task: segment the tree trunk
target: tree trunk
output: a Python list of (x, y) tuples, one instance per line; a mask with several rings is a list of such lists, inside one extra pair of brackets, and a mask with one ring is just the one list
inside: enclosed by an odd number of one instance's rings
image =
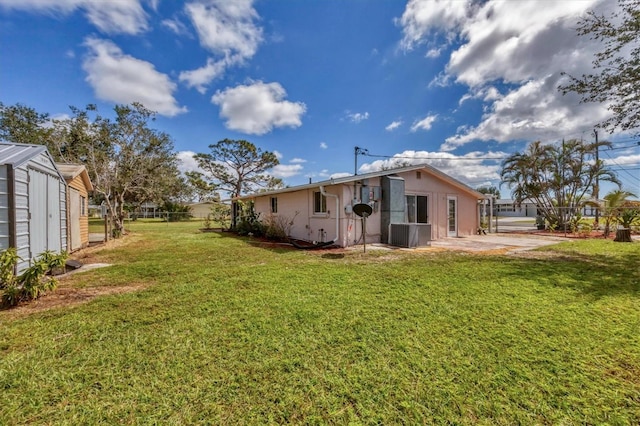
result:
[(619, 228), (621, 229), (617, 229), (616, 234), (614, 241), (617, 242), (632, 242), (631, 236), (631, 232), (630, 228)]

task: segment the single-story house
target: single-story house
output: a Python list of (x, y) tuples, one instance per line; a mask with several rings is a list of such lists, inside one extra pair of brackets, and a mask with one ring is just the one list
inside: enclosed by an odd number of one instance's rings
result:
[(204, 201), (206, 202), (201, 202), (188, 204), (191, 213), (194, 218), (199, 218), (203, 219), (207, 217), (211, 212), (212, 207), (218, 203), (211, 201)]
[(57, 163), (56, 166), (66, 181), (68, 188), (67, 196), (68, 212), (68, 233), (69, 241), (68, 248), (70, 252), (83, 248), (89, 245), (89, 226), (88, 201), (89, 193), (94, 189), (87, 171), (84, 165), (68, 164), (63, 164)]
[(510, 199), (498, 199), (493, 201), (494, 215), (508, 217), (531, 217), (535, 218), (537, 215), (537, 206), (535, 202), (531, 200), (524, 200), (520, 203), (518, 203), (514, 200)]
[[(526, 199), (519, 203), (512, 199), (498, 199), (493, 201), (494, 215), (496, 216), (509, 217), (528, 217), (535, 218), (538, 214), (538, 206), (534, 200)], [(598, 205), (604, 205), (604, 200), (597, 201), (590, 199), (585, 205), (581, 207), (579, 211), (582, 216), (590, 217), (595, 216), (596, 212), (599, 208)]]
[(18, 273), (29, 267), (37, 256), (48, 250), (58, 253), (67, 250), (67, 204), (66, 199), (67, 187), (66, 183), (45, 146), (0, 142), (0, 249), (15, 247), (21, 259), (16, 268)]
[[(262, 220), (271, 215), (280, 216), (288, 223), (292, 223), (290, 237), (300, 240), (322, 242), (332, 241), (337, 245), (344, 247), (362, 243), (363, 224), (353, 207), (360, 204), (369, 204), (372, 212), (366, 223), (366, 242), (393, 243), (397, 245), (406, 245), (401, 234), (407, 232), (406, 224), (418, 224), (420, 234), (425, 233), (428, 240), (476, 234), (480, 226), (480, 207), (486, 197), (463, 183), (429, 165), (416, 165), (407, 167), (339, 178), (235, 198), (235, 202), (251, 202)], [(236, 216), (239, 209), (234, 209)]]

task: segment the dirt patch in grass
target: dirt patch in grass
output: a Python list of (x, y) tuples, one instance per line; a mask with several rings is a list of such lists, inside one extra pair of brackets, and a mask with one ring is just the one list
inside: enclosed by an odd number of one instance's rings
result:
[(120, 238), (116, 239), (112, 239), (106, 242), (85, 248), (77, 251), (70, 254), (69, 258), (72, 259), (77, 260), (84, 264), (98, 263), (102, 262), (99, 255), (103, 251), (117, 248), (141, 241), (142, 239), (141, 235), (131, 232)]
[(146, 288), (147, 284), (132, 284), (132, 285), (113, 287), (93, 287), (85, 288), (59, 287), (34, 301), (26, 302), (4, 312), (4, 315), (9, 319), (21, 318), (36, 313), (58, 308), (75, 306), (86, 303), (100, 296), (118, 294), (128, 293), (142, 290)]

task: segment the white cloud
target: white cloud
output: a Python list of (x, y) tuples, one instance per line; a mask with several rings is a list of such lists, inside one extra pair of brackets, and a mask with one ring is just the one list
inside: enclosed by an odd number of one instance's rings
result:
[(194, 157), (196, 153), (192, 151), (177, 151), (178, 166), (179, 170), (184, 173), (184, 172), (193, 171), (203, 172), (199, 167), (197, 162)]
[(427, 42), (432, 33), (439, 29), (445, 30), (448, 39), (454, 38), (456, 29), (465, 19), (468, 13), (468, 9), (474, 4), (469, 0), (410, 0), (407, 5), (402, 17), (397, 22), (403, 29), (404, 36), (401, 45), (408, 50), (412, 49), (417, 45), (423, 44)]
[(238, 0), (234, 1), (220, 0), (199, 1), (186, 4), (185, 10), (197, 32), (201, 45), (215, 56), (215, 58), (209, 58), (204, 66), (194, 70), (185, 71), (181, 73), (179, 79), (186, 83), (188, 87), (193, 87), (202, 93), (206, 90), (206, 86), (217, 77), (221, 76), (229, 66), (241, 64), (247, 59), (253, 57), (263, 39), (263, 30), (254, 22), (260, 18), (252, 5), (253, 0)]
[(167, 28), (173, 32), (178, 35), (185, 35), (189, 34), (189, 31), (184, 23), (177, 19), (165, 19), (161, 21), (161, 25)]
[(121, 33), (130, 34), (137, 34), (148, 30), (147, 14), (144, 10), (139, 0), (98, 1), (92, 0), (0, 0), (0, 7), (52, 14), (68, 15), (78, 9), (84, 11), (89, 21), (103, 32), (111, 34)]
[(254, 55), (259, 44), (262, 40), (262, 29), (253, 22), (260, 17), (252, 6), (253, 0), (237, 0), (233, 1), (221, 0), (213, 0), (211, 1), (196, 1), (186, 4), (185, 10), (197, 31), (202, 46), (215, 54), (227, 54), (235, 51), (245, 57), (250, 57)]
[(137, 59), (123, 53), (121, 49), (111, 41), (94, 38), (87, 38), (84, 43), (88, 50), (83, 62), (83, 68), (87, 74), (86, 80), (93, 88), (97, 97), (101, 99), (118, 103), (127, 103), (139, 102), (162, 115), (173, 116), (187, 111), (186, 107), (179, 107), (173, 93), (176, 89), (176, 84), (170, 80), (168, 76), (157, 71), (151, 63)]
[(276, 150), (272, 151), (272, 152), (278, 160), (281, 160), (283, 158), (283, 154)]
[(429, 50), (428, 50), (426, 54), (426, 57), (429, 58), (436, 58), (440, 56), (442, 49), (443, 48), (433, 48)]
[(274, 166), (271, 170), (271, 174), (276, 177), (281, 178), (286, 178), (298, 175), (302, 172), (303, 166), (296, 164), (292, 164), (286, 165), (281, 164)]
[(222, 76), (226, 70), (228, 66), (235, 62), (231, 58), (227, 58), (217, 61), (211, 58), (209, 58), (206, 65), (195, 70), (183, 71), (179, 74), (179, 80), (187, 85), (187, 87), (194, 88), (199, 92), (203, 94), (206, 93), (207, 85), (216, 78)]
[[(335, 179), (352, 176), (354, 175), (352, 173), (344, 172), (339, 172), (331, 174), (329, 176), (330, 179)], [(325, 173), (326, 175), (326, 170)]]
[(279, 83), (264, 83), (259, 80), (248, 85), (240, 85), (233, 88), (227, 88), (223, 91), (218, 90), (212, 98), (212, 102), (220, 107), (220, 116), (226, 120), (225, 124), (227, 128), (249, 134), (261, 135), (269, 132), (275, 127), (298, 127), (302, 125), (301, 118), (306, 111), (305, 103), (285, 101), (286, 91)]
[(408, 150), (395, 155), (391, 158), (364, 164), (359, 168), (359, 173), (366, 173), (409, 165), (428, 164), (445, 173), (473, 187), (478, 186), (488, 181), (499, 181), (500, 162), (507, 154), (500, 152), (471, 152), (461, 156), (456, 156), (446, 152), (436, 152)]
[(411, 128), (411, 132), (415, 132), (418, 130), (430, 130), (433, 124), (437, 118), (437, 115), (427, 115), (426, 117), (421, 120), (416, 120), (413, 124)]
[[(503, 142), (518, 139), (560, 138), (593, 125), (607, 116), (607, 105), (580, 104), (577, 96), (564, 96), (557, 90), (561, 70), (577, 76), (589, 72), (592, 67), (593, 53), (599, 49), (597, 42), (576, 35), (577, 20), (588, 10), (600, 11), (616, 8), (616, 2), (604, 0), (592, 0), (544, 3), (544, 7), (537, 1), (509, 1), (489, 0), (484, 2), (451, 0), (442, 1), (424, 0), (410, 0), (399, 22), (402, 26), (404, 35), (401, 45), (407, 49), (414, 49), (422, 45), (431, 46), (439, 40), (455, 46), (443, 73), (432, 80), (428, 87), (446, 86), (453, 81), (468, 86), (471, 90), (460, 99), (460, 104), (471, 99), (477, 99), (485, 103), (485, 113), (478, 126), (469, 126), (448, 139), (443, 148), (452, 149), (475, 140), (495, 140)], [(508, 89), (502, 94), (495, 88), (496, 84), (506, 84)]]
[(613, 166), (617, 165), (618, 166), (622, 166), (635, 165), (640, 164), (640, 154), (633, 155), (621, 155), (615, 158), (611, 158), (603, 159), (603, 161), (606, 165)]
[(321, 142), (320, 144), (320, 148), (323, 149), (327, 149), (328, 147), (328, 146), (325, 142)]
[(401, 126), (403, 122), (400, 120), (396, 121), (394, 121), (385, 127), (385, 130), (388, 131), (392, 131)]
[(488, 112), (483, 115), (481, 123), (477, 126), (460, 129), (456, 135), (447, 138), (440, 149), (445, 150), (452, 150), (475, 140), (506, 142), (513, 140), (552, 140), (572, 135), (579, 134), (607, 116), (607, 111), (597, 104), (583, 104), (578, 106), (579, 100), (576, 95), (558, 96), (556, 89), (559, 82), (559, 75), (554, 75), (547, 78), (529, 82), (514, 90), (502, 98), (493, 102)]
[(475, 99), (480, 99), (487, 102), (500, 99), (503, 97), (500, 93), (495, 87), (491, 86), (487, 86), (485, 87), (473, 88), (459, 100), (459, 105), (461, 105), (468, 100)]
[(306, 163), (307, 161), (307, 160), (300, 158), (294, 158), (290, 160), (290, 163)]
[(360, 113), (351, 113), (350, 111), (346, 111), (346, 117), (352, 122), (356, 123), (356, 124), (368, 119), (369, 118), (369, 114), (368, 112)]

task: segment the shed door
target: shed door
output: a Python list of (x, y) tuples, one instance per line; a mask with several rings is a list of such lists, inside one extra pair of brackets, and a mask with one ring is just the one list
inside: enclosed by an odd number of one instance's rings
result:
[(34, 258), (46, 250), (51, 250), (57, 252), (61, 252), (61, 228), (60, 221), (61, 217), (60, 194), (60, 182), (58, 178), (32, 169), (29, 169), (29, 223), (30, 245), (31, 257)]
[(81, 196), (79, 191), (73, 188), (69, 188), (70, 203), (69, 207), (70, 215), (69, 217), (70, 221), (69, 225), (70, 229), (70, 240), (71, 246), (70, 248), (72, 251), (81, 248), (82, 243), (81, 242), (80, 219), (81, 205)]
[(47, 234), (48, 238), (47, 249), (58, 253), (62, 251), (61, 242), (61, 217), (60, 182), (59, 178), (51, 175), (47, 175), (48, 183), (47, 192), (48, 210)]

